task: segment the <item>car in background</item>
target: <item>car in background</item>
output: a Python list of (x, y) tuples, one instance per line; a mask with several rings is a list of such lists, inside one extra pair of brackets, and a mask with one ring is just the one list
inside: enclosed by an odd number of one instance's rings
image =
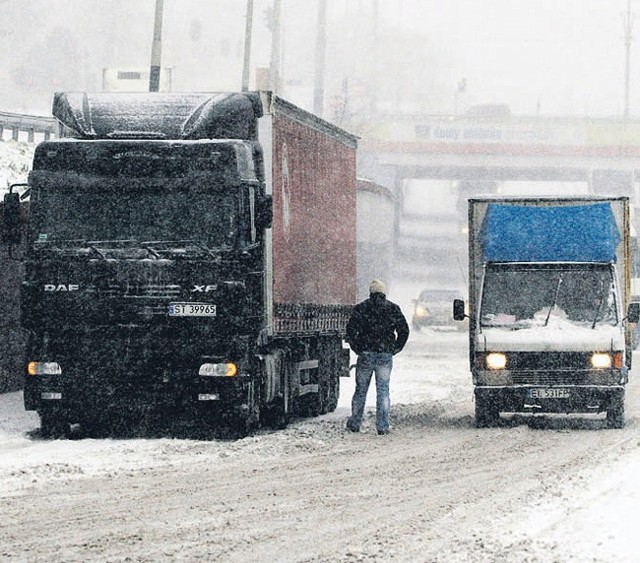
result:
[(413, 329), (417, 331), (425, 327), (454, 326), (453, 311), (453, 303), (454, 299), (462, 299), (462, 294), (459, 290), (445, 289), (431, 289), (427, 288), (422, 290), (418, 298), (413, 300), (414, 308), (411, 325)]

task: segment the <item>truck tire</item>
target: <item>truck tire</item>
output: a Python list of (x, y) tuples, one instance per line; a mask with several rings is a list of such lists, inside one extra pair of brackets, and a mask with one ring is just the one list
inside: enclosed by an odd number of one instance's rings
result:
[(280, 399), (280, 404), (271, 407), (264, 417), (267, 425), (273, 429), (281, 430), (286, 428), (288, 424), (290, 415), (286, 410), (284, 404), (284, 399)]
[(326, 412), (329, 413), (334, 412), (336, 409), (338, 404), (340, 385), (340, 380), (337, 372), (331, 375), (329, 383), (328, 395), (326, 405)]
[(477, 428), (483, 428), (494, 427), (498, 425), (500, 419), (499, 412), (499, 408), (493, 397), (476, 393), (475, 398), (475, 420)]
[(625, 424), (624, 394), (624, 393), (625, 392), (612, 395), (606, 414), (607, 428), (618, 429), (624, 428)]
[(68, 421), (67, 416), (63, 409), (55, 405), (46, 405), (37, 410), (40, 417), (40, 433), (43, 438), (52, 439), (63, 438), (69, 436), (70, 425)]
[(263, 419), (266, 425), (274, 429), (281, 430), (286, 428), (289, 422), (291, 415), (291, 406), (292, 408), (291, 394), (289, 386), (290, 377), (286, 377), (283, 396), (274, 401), (264, 413)]

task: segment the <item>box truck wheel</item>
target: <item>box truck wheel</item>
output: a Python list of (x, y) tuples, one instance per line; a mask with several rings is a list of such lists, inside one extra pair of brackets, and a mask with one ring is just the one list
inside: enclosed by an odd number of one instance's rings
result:
[(611, 395), (606, 414), (607, 426), (610, 428), (614, 428), (619, 429), (625, 427), (624, 397), (624, 390), (619, 392), (615, 392)]
[(476, 427), (479, 428), (493, 427), (498, 425), (500, 419), (499, 414), (499, 406), (494, 396), (490, 394), (486, 394), (476, 391), (475, 396), (475, 415)]

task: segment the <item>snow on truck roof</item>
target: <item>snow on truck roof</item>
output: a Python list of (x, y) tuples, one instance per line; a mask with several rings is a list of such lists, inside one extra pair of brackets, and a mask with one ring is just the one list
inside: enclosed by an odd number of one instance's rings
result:
[(319, 117), (314, 115), (267, 91), (244, 92), (190, 93), (112, 93), (56, 92), (53, 99), (52, 114), (77, 137), (85, 139), (126, 138), (137, 138), (182, 140), (203, 139), (236, 139), (253, 141), (258, 139), (258, 119), (264, 115), (278, 113), (334, 138), (352, 148), (356, 149), (358, 137)]
[(482, 204), (493, 203), (499, 203), (519, 205), (547, 205), (551, 206), (570, 205), (574, 205), (580, 203), (587, 204), (605, 201), (629, 201), (629, 196), (605, 195), (589, 194), (588, 196), (584, 195), (564, 195), (560, 196), (551, 194), (547, 195), (525, 196), (513, 196), (494, 194), (484, 194), (467, 199), (471, 203), (478, 203)]
[(262, 114), (262, 104), (257, 93), (139, 93), (78, 93), (55, 93), (53, 101), (52, 113), (60, 122), (82, 138), (128, 138), (197, 139), (209, 138), (254, 140), (257, 136), (257, 120)]

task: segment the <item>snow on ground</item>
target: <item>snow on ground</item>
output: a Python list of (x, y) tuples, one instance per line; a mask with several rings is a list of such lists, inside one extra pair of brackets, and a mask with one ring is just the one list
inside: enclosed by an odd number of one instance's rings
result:
[[(0, 493), (16, 518), (29, 510), (24, 503), (34, 503), (34, 519), (44, 490), (66, 502), (75, 503), (76, 489), (105, 503), (104, 519), (127, 517), (112, 513), (108, 494), (128, 499), (130, 486), (152, 490), (155, 479), (189, 480), (193, 474), (207, 480), (210, 469), (220, 472), (216, 481), (224, 483), (216, 493), (237, 501), (236, 518), (249, 518), (257, 511), (269, 514), (276, 509), (282, 518), (296, 517), (291, 507), (300, 503), (313, 511), (319, 540), (332, 533), (332, 512), (356, 518), (363, 508), (348, 503), (358, 501), (371, 513), (364, 530), (343, 529), (351, 547), (307, 552), (293, 529), (289, 548), (274, 546), (275, 523), (252, 523), (252, 532), (234, 547), (207, 546), (207, 553), (227, 553), (227, 561), (264, 560), (276, 552), (280, 561), (621, 561), (638, 561), (640, 539), (635, 531), (637, 506), (640, 500), (640, 443), (639, 439), (640, 385), (630, 386), (627, 428), (621, 431), (604, 430), (598, 417), (581, 425), (546, 423), (537, 425), (509, 424), (494, 429), (474, 430), (465, 333), (452, 330), (413, 332), (405, 351), (397, 357), (392, 378), (393, 430), (386, 444), (376, 435), (373, 420), (374, 393), (368, 394), (369, 413), (360, 435), (344, 433), (354, 379), (343, 379), (338, 409), (333, 413), (313, 419), (296, 420), (283, 431), (260, 430), (254, 435), (238, 441), (206, 441), (170, 438), (42, 440), (37, 437), (38, 417), (22, 409), (21, 392), (0, 395)], [(344, 473), (351, 485), (334, 483), (345, 497), (330, 502), (322, 500), (332, 489), (319, 489), (311, 498), (321, 495), (311, 509), (307, 492), (290, 492), (291, 479), (310, 479), (319, 471)], [(97, 560), (124, 560), (131, 545), (118, 554), (117, 546), (97, 552), (78, 547), (71, 528), (59, 542), (72, 542), (58, 555), (59, 560), (78, 561), (91, 552)], [(251, 486), (276, 491), (279, 499), (245, 501), (243, 474), (249, 472), (255, 480)], [(131, 561), (168, 560), (142, 539)], [(0, 552), (9, 560), (46, 560), (16, 556), (0, 529)], [(203, 552), (185, 538), (185, 557), (203, 557)], [(183, 507), (171, 505), (179, 520), (195, 501), (185, 497)], [(78, 538), (87, 533), (81, 519), (77, 520)], [(376, 469), (385, 478), (371, 489)], [(257, 477), (265, 471), (271, 472), (270, 482)], [(370, 470), (365, 483), (357, 479)], [(415, 496), (427, 495), (421, 504)], [(405, 458), (396, 466), (396, 455)], [(107, 492), (115, 485), (120, 493)], [(371, 494), (371, 505), (362, 499)], [(327, 485), (313, 481), (313, 488)], [(98, 492), (90, 486), (95, 479)]]

